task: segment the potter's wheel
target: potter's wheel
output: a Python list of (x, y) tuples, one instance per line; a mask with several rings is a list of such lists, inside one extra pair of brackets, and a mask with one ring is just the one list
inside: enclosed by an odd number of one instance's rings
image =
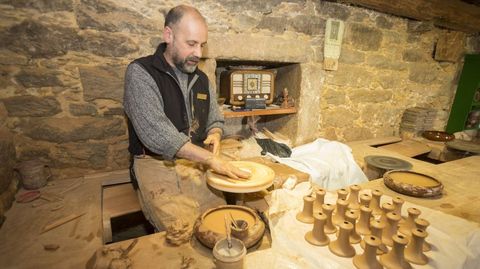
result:
[(396, 158), (387, 156), (375, 155), (370, 155), (365, 157), (365, 162), (369, 165), (387, 170), (409, 170), (412, 168), (412, 164), (406, 161)]
[(210, 170), (206, 172), (207, 179), (207, 183), (212, 187), (219, 190), (234, 193), (248, 193), (255, 192), (266, 189), (272, 185), (275, 174), (273, 170), (269, 167), (255, 162), (245, 161), (232, 161), (229, 163), (242, 170), (250, 172), (251, 176), (247, 179), (237, 180), (229, 178), (226, 176), (215, 173)]

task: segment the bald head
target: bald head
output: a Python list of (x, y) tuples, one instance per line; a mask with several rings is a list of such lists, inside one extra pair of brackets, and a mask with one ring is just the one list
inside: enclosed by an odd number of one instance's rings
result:
[(187, 16), (194, 19), (199, 20), (206, 24), (206, 22), (204, 18), (197, 9), (194, 8), (186, 5), (180, 5), (171, 9), (167, 14), (165, 18), (165, 22), (164, 26), (167, 27), (167, 26), (171, 28), (174, 27), (179, 24), (183, 17)]
[(164, 40), (167, 45), (164, 54), (165, 58), (169, 64), (176, 67), (183, 72), (190, 73), (194, 72), (199, 62), (202, 55), (202, 49), (206, 44), (208, 36), (208, 32), (207, 25), (205, 20), (198, 10), (192, 7), (184, 5), (180, 5), (171, 9), (168, 13), (165, 19), (165, 27), (163, 33)]

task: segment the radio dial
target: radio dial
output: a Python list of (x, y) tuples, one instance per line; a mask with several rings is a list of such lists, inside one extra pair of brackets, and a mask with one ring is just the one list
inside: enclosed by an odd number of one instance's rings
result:
[(236, 98), (240, 101), (243, 100), (243, 96), (240, 95)]
[(263, 97), (264, 99), (268, 99), (268, 95), (264, 95)]

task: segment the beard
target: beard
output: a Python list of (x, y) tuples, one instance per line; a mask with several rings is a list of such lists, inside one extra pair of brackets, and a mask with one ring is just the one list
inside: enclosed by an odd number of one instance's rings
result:
[(176, 67), (176, 68), (185, 73), (193, 73), (196, 69), (198, 65), (200, 59), (198, 57), (194, 56), (188, 56), (185, 58), (181, 58), (176, 51), (175, 51), (173, 55), (173, 61)]

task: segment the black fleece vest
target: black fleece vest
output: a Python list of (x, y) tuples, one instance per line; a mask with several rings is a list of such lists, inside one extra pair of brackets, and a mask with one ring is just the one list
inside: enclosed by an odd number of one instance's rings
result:
[[(163, 56), (166, 47), (166, 43), (161, 43), (158, 47), (155, 53), (152, 55), (140, 58), (133, 61), (142, 65), (155, 81), (162, 96), (164, 105), (164, 111), (166, 115), (178, 131), (188, 135), (190, 127), (184, 98), (174, 71)], [(201, 71), (197, 68), (193, 73), (189, 74), (188, 79), (188, 86), (196, 74), (198, 77), (191, 89), (190, 100), (191, 104), (186, 104), (193, 107), (192, 116), (194, 120), (198, 121), (199, 125), (198, 129), (191, 135), (191, 142), (201, 146), (203, 141), (206, 137), (206, 127), (209, 111), (210, 103), (209, 84), (208, 77)], [(129, 152), (134, 155), (147, 154), (153, 153), (141, 143), (130, 121), (128, 121), (129, 141)]]

